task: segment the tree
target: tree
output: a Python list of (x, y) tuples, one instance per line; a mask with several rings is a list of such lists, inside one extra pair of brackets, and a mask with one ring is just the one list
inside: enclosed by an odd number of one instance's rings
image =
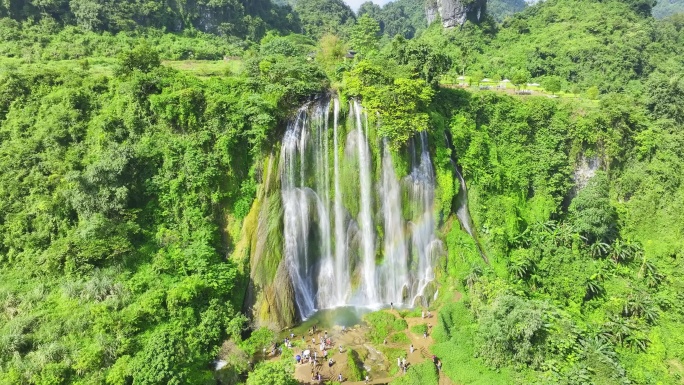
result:
[(413, 73), (421, 78), (434, 87), (438, 86), (439, 77), (451, 67), (451, 61), (449, 57), (428, 45), (424, 43), (418, 43), (411, 41), (407, 41), (403, 36), (396, 36), (392, 42), (392, 57), (396, 59), (400, 64), (408, 65)]
[(348, 5), (342, 0), (302, 0), (295, 3), (294, 8), (301, 21), (303, 32), (308, 35), (317, 38), (329, 33), (341, 35), (345, 35), (349, 27), (355, 22), (355, 17), (354, 13)]
[(514, 362), (518, 364), (531, 364), (535, 362), (540, 362), (540, 357), (543, 353), (543, 347), (549, 326), (547, 319), (552, 311), (547, 304), (537, 301), (527, 300), (516, 296), (508, 295), (502, 295), (493, 300), (492, 304), (487, 308), (480, 319), (477, 340), (477, 344), (480, 356), (491, 365), (498, 368)]
[(657, 70), (650, 75), (647, 84), (647, 99), (648, 107), (655, 117), (668, 117), (679, 123), (684, 123), (684, 75), (682, 75), (683, 68), (680, 66), (672, 66), (671, 68), (667, 68), (663, 71)]
[(599, 96), (599, 91), (598, 87), (594, 86), (591, 86), (587, 91), (587, 98), (591, 100), (597, 100)]
[(559, 77), (555, 76), (550, 76), (552, 77), (547, 77), (542, 84), (544, 88), (547, 92), (551, 92), (554, 95), (561, 90), (561, 80)]
[(350, 39), (353, 50), (354, 49), (365, 54), (376, 51), (378, 50), (380, 27), (378, 22), (367, 14), (365, 14), (358, 19), (356, 24), (351, 28), (351, 37)]
[(643, 17), (650, 17), (652, 13), (653, 8), (658, 2), (654, 0), (622, 0), (629, 5), (635, 12)]
[(479, 86), (480, 82), (484, 79), (484, 74), (483, 72), (478, 70), (479, 71), (474, 71), (470, 76), (470, 84), (473, 85)]
[(143, 42), (131, 50), (123, 53), (120, 57), (117, 70), (117, 74), (122, 75), (126, 75), (138, 70), (144, 72), (149, 72), (161, 65), (161, 60), (158, 52), (146, 42)]
[(593, 243), (597, 241), (608, 242), (616, 237), (616, 229), (617, 213), (610, 203), (609, 194), (609, 183), (607, 175), (602, 172), (598, 172), (589, 182), (587, 186), (578, 193), (571, 203), (569, 210), (575, 229), (581, 234), (586, 237), (589, 243)]
[(90, 31), (97, 30), (101, 23), (100, 14), (102, 6), (97, 1), (91, 0), (70, 0), (70, 6), (76, 18), (78, 26), (82, 28), (85, 31)]
[(319, 40), (319, 50), (317, 54), (317, 61), (321, 63), (324, 67), (329, 76), (333, 73), (337, 66), (342, 60), (345, 54), (345, 46), (343, 41), (338, 36), (330, 34), (326, 34)]
[(297, 385), (298, 381), (294, 379), (292, 363), (289, 361), (282, 360), (280, 361), (260, 363), (249, 375), (247, 379), (246, 385)]
[(528, 71), (524, 70), (520, 70), (516, 71), (511, 78), (511, 81), (516, 87), (520, 87), (524, 85), (528, 82), (530, 78), (530, 74)]
[(186, 349), (183, 348), (183, 341), (180, 331), (170, 326), (166, 326), (155, 329), (146, 342), (142, 350), (138, 355), (133, 366), (133, 375), (136, 384), (147, 385), (163, 383), (170, 384), (179, 384), (186, 383), (188, 371), (186, 366), (192, 358), (188, 357)]

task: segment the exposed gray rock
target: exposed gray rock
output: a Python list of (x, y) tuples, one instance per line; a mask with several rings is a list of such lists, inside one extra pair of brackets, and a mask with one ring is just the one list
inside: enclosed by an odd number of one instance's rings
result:
[(451, 28), (463, 25), (468, 19), (474, 22), (479, 22), (483, 17), (486, 10), (486, 0), (426, 0), (426, 15), (429, 25), (440, 17), (444, 28)]
[(587, 157), (582, 155), (578, 164), (574, 172), (573, 178), (575, 182), (575, 188), (577, 191), (581, 190), (586, 187), (588, 183), (595, 175), (602, 165), (601, 159), (597, 156)]

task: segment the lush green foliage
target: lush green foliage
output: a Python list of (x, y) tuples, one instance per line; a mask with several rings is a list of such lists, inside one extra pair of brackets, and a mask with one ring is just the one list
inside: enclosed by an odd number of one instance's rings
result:
[(523, 0), (491, 0), (487, 2), (487, 13), (493, 17), (497, 22), (502, 22), (508, 17), (514, 14), (523, 10), (527, 7), (527, 3)]
[(160, 0), (135, 1), (131, 0), (119, 1), (75, 0), (70, 1), (58, 0), (32, 0), (28, 1), (4, 1), (0, 3), (0, 17), (10, 17), (16, 20), (41, 20), (49, 23), (56, 21), (63, 25), (77, 25), (85, 31), (108, 31), (112, 32), (133, 30), (142, 26), (160, 28), (178, 32), (193, 28), (206, 32), (218, 33), (228, 36), (248, 37), (256, 40), (264, 35), (267, 29), (297, 30), (296, 18), (289, 7), (275, 6), (268, 0), (177, 1), (170, 5)]
[(358, 352), (352, 349), (348, 349), (346, 354), (347, 356), (347, 367), (348, 379), (352, 381), (360, 381), (364, 378), (363, 363), (360, 359)]
[(670, 22), (658, 23), (635, 13), (627, 3), (618, 1), (602, 2), (587, 0), (550, 0), (526, 9), (507, 19), (499, 27), (486, 22), (479, 26), (468, 23), (460, 30), (443, 31), (437, 26), (429, 29), (419, 38), (450, 55), (456, 65), (455, 72), (468, 74), (481, 69), (488, 78), (498, 77), (510, 79), (522, 70), (530, 74), (530, 80), (541, 82), (546, 76), (559, 76), (563, 81), (563, 90), (570, 84), (578, 84), (583, 91), (597, 85), (601, 92), (628, 90), (641, 87), (633, 80), (644, 79), (655, 68), (663, 66), (671, 55), (664, 52), (682, 54), (681, 29), (672, 28)]
[(381, 33), (391, 38), (398, 35), (409, 39), (415, 36), (427, 27), (427, 22), (423, 0), (396, 0), (380, 6), (371, 2), (366, 2), (359, 7), (358, 15), (361, 16), (366, 14), (380, 22)]
[(406, 374), (391, 382), (392, 385), (437, 385), (439, 382), (439, 377), (436, 366), (429, 360), (414, 366), (410, 366)]
[(382, 311), (370, 313), (364, 316), (364, 321), (369, 324), (371, 329), (368, 334), (371, 341), (380, 344), (392, 334), (398, 332), (406, 330), (408, 326), (405, 320), (394, 316), (390, 313)]
[[(201, 383), (212, 377), (206, 365), (218, 356), (221, 343), (227, 338), (239, 341), (246, 319), (237, 312), (242, 307), (244, 269), (226, 258), (230, 245), (238, 241), (239, 234), (226, 227), (228, 222), (244, 218), (255, 195), (255, 165), (260, 165), (260, 152), (269, 146), (278, 123), (299, 100), (326, 87), (322, 72), (303, 56), (287, 56), (303, 48), (291, 38), (270, 38), (263, 41), (268, 54), (252, 53), (242, 75), (203, 80), (159, 65), (159, 56), (145, 43), (121, 55), (116, 76), (94, 74), (87, 68), (36, 71), (19, 66), (0, 74), (2, 101), (0, 120), (1, 213), (0, 218), (0, 336), (0, 377), (9, 384), (40, 383), (54, 379), (60, 383)], [(253, 353), (274, 336), (257, 331), (244, 345), (244, 349)]]
[(272, 361), (259, 364), (249, 375), (247, 379), (246, 385), (296, 385), (300, 383), (293, 378), (293, 372), (292, 363), (287, 361)]
[[(544, 380), (563, 383), (577, 377), (596, 383), (648, 383), (648, 378), (670, 379), (666, 356), (680, 363), (682, 358), (676, 330), (681, 324), (681, 310), (669, 303), (674, 288), (680, 287), (681, 242), (665, 234), (679, 233), (682, 224), (673, 222), (670, 215), (680, 215), (681, 183), (671, 190), (663, 189), (663, 181), (679, 177), (666, 172), (657, 183), (650, 175), (666, 161), (669, 169), (677, 169), (682, 154), (669, 145), (681, 141), (668, 129), (662, 129), (662, 124), (672, 128), (677, 109), (657, 115), (669, 123), (654, 120), (624, 95), (609, 95), (597, 106), (581, 114), (571, 113), (572, 107), (541, 99), (516, 100), (489, 95), (459, 95), (435, 97), (454, 108), (450, 128), (458, 158), (470, 187), (471, 211), (493, 265), (485, 266), (477, 252), (467, 251), (450, 261), (468, 261), (463, 265), (446, 268), (469, 295), (468, 304), (477, 321), (471, 326), (457, 313), (443, 309), (433, 337), (445, 344), (436, 346), (435, 353), (445, 355), (446, 366), (462, 363), (477, 367), (468, 357), (450, 353), (449, 344), (473, 344), (473, 351), (491, 367), (517, 369), (517, 383)], [(581, 168), (582, 157), (599, 156), (603, 165), (609, 165), (610, 173), (598, 172), (579, 193), (571, 189), (573, 168)], [(447, 235), (451, 255), (459, 246), (459, 237)], [(645, 203), (651, 193), (659, 195), (657, 207)], [(666, 94), (677, 99), (679, 93), (676, 81)], [(463, 341), (464, 330), (470, 330), (472, 341)], [(651, 135), (663, 138), (654, 149)], [(453, 373), (454, 380), (469, 378), (463, 373)]]
[[(247, 320), (240, 312), (248, 285), (246, 261), (228, 259), (240, 241), (240, 225), (250, 225), (253, 201), (264, 185), (265, 154), (277, 147), (283, 122), (297, 105), (332, 85), (343, 99), (360, 98), (368, 111), (373, 136), (388, 138), (399, 174), (406, 174), (405, 146), (418, 130), (428, 133), (438, 187), (435, 206), (448, 256), (439, 261), (440, 299), (460, 289), (464, 301), (443, 306), (432, 334), (446, 374), (461, 384), (505, 384), (518, 383), (675, 384), (684, 373), (684, 323), (682, 261), (684, 254), (684, 133), (684, 62), (684, 23), (679, 16), (657, 21), (646, 16), (652, 5), (649, 1), (551, 0), (528, 8), (496, 25), (492, 19), (445, 32), (438, 23), (423, 32), (423, 1), (400, 0), (382, 7), (363, 5), (358, 20), (341, 0), (297, 1), (291, 9), (260, 1), (177, 2), (167, 8), (158, 2), (44, 1), (0, 2), (0, 44), (0, 384), (135, 384), (233, 382), (244, 380), (248, 361), (276, 340), (272, 330), (258, 329), (242, 342)], [(518, 98), (491, 92), (468, 92), (438, 87), (442, 75), (468, 74), (471, 82), (509, 78), (518, 88), (537, 81), (551, 94), (571, 90), (580, 99)], [(384, 311), (368, 315), (371, 342), (405, 342), (406, 322)], [(466, 180), (476, 239), (461, 231), (454, 215), (459, 189), (452, 161), (457, 163)], [(173, 68), (166, 60), (221, 59), (237, 65), (203, 78)], [(292, 384), (291, 367), (280, 362), (257, 365), (247, 383)], [(434, 365), (412, 367), (402, 384), (435, 378)], [(270, 280), (275, 274), (274, 256), (258, 265), (254, 280)], [(353, 380), (363, 378), (361, 357), (347, 350)], [(227, 362), (227, 368), (214, 375), (207, 365), (218, 357)], [(281, 258), (282, 239), (273, 235), (267, 245)], [(386, 357), (397, 358), (405, 351), (381, 346)], [(277, 212), (279, 199), (271, 199), (262, 209)], [(344, 58), (349, 46), (360, 51), (356, 58)], [(279, 223), (271, 223), (268, 234), (282, 232)], [(309, 37), (279, 33), (302, 29)]]
[(356, 19), (355, 15), (349, 6), (342, 0), (289, 0), (290, 3), (294, 4), (294, 8), (301, 21), (302, 31), (306, 34), (318, 38), (329, 33), (346, 35), (348, 30), (354, 23)]
[(427, 324), (418, 324), (411, 327), (411, 332), (418, 335), (423, 335), (424, 332), (425, 334), (428, 330)]

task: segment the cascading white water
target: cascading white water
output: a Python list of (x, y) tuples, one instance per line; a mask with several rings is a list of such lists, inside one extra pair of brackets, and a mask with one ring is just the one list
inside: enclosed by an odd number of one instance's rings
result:
[(434, 273), (433, 266), (436, 257), (441, 250), (442, 243), (435, 237), (434, 200), (435, 181), (434, 173), (427, 145), (427, 136), (426, 132), (421, 132), (411, 145), (413, 166), (411, 174), (406, 178), (409, 185), (409, 201), (415, 206), (414, 217), (410, 224), (411, 232), (413, 259), (418, 264), (414, 266), (416, 275), (413, 281), (414, 287), (411, 293), (422, 293), (427, 285), (434, 280)]
[(313, 273), (309, 259), (308, 250), (310, 221), (309, 210), (309, 201), (306, 189), (301, 183), (303, 175), (297, 184), (298, 170), (302, 175), (304, 171), (304, 162), (298, 162), (302, 148), (306, 143), (307, 110), (303, 107), (298, 113), (296, 118), (290, 123), (283, 139), (281, 158), (281, 179), (282, 197), (284, 212), (284, 250), (287, 267), (294, 286), (296, 304), (300, 314), (310, 315), (315, 309), (315, 292), (314, 284), (310, 278)]
[[(347, 305), (374, 307), (390, 304), (413, 306), (434, 278), (433, 266), (440, 244), (435, 235), (434, 204), (434, 174), (427, 145), (427, 135), (421, 134), (410, 147), (413, 158), (411, 173), (401, 181), (397, 177), (389, 149), (383, 145), (381, 170), (376, 187), (373, 183), (373, 161), (370, 149), (368, 124), (359, 102), (350, 103), (351, 126), (340, 133), (340, 102), (334, 98), (330, 101), (321, 101), (303, 107), (289, 124), (283, 140), (281, 154), (281, 183), (284, 218), (285, 259), (294, 289), (297, 308), (301, 317), (307, 317), (318, 309)], [(358, 214), (354, 219), (344, 202), (358, 202)], [(342, 148), (339, 137), (347, 131), (346, 149)], [(406, 220), (403, 214), (410, 206), (411, 220)], [(330, 130), (330, 112), (332, 108), (332, 134)]]
[(338, 126), (340, 107), (339, 100), (335, 98), (333, 101), (334, 114), (333, 118), (334, 170), (334, 202), (335, 224), (335, 269), (337, 272), (337, 279), (334, 279), (336, 296), (333, 301), (328, 302), (322, 301), (322, 303), (331, 304), (338, 306), (345, 304), (350, 297), (351, 293), (349, 267), (349, 260), (346, 253), (347, 235), (345, 224), (346, 213), (342, 201), (342, 196), (340, 180), (340, 159)]
[(316, 135), (316, 144), (312, 149), (314, 157), (315, 179), (316, 202), (318, 209), (318, 221), (319, 229), (321, 266), (318, 281), (318, 294), (319, 302), (328, 303), (334, 301), (335, 292), (334, 283), (334, 262), (333, 258), (329, 209), (330, 194), (329, 168), (327, 164), (329, 156), (328, 134), (329, 130), (329, 110), (326, 105), (316, 104), (313, 116), (313, 129)]
[(377, 305), (375, 266), (375, 235), (371, 210), (371, 196), (370, 153), (368, 146), (367, 135), (365, 132), (361, 117), (362, 114), (361, 107), (356, 100), (350, 105), (356, 120), (356, 129), (360, 185), (360, 203), (359, 222), (362, 242), (363, 278), (363, 283), (362, 292), (365, 298), (365, 304), (372, 305)]
[(380, 281), (384, 283), (381, 294), (384, 303), (402, 303), (403, 296), (409, 282), (408, 271), (408, 253), (405, 232), (405, 222), (402, 216), (401, 187), (395, 173), (393, 162), (386, 143), (383, 148), (382, 167), (382, 187), (381, 192), (384, 198), (382, 202), (384, 233), (384, 252), (385, 258), (380, 269)]

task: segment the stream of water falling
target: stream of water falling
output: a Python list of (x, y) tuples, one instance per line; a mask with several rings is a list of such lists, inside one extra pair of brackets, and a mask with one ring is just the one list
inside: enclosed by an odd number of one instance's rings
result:
[(375, 273), (376, 269), (375, 256), (375, 234), (372, 217), (371, 209), (371, 177), (370, 173), (371, 163), (367, 137), (367, 127), (362, 122), (362, 112), (360, 104), (354, 100), (351, 107), (356, 120), (356, 142), (358, 154), (360, 189), (360, 198), (359, 227), (361, 233), (362, 253), (363, 269), (362, 273), (363, 279), (363, 284), (361, 288), (361, 292), (365, 298), (364, 303), (373, 306), (378, 304), (376, 292), (376, 278)]
[[(400, 180), (397, 176), (390, 151), (385, 144), (369, 142), (369, 128), (363, 107), (354, 100), (349, 105), (349, 127), (340, 124), (340, 105), (337, 99), (318, 101), (302, 107), (289, 123), (283, 139), (281, 153), (281, 194), (284, 211), (285, 262), (294, 287), (296, 307), (303, 319), (322, 309), (344, 306), (380, 307), (392, 303), (398, 306), (413, 306), (424, 302), (425, 289), (434, 279), (434, 263), (441, 250), (441, 242), (435, 237), (434, 200), (435, 179), (425, 133), (416, 136), (409, 147), (412, 159), (410, 173)], [(382, 146), (377, 159), (373, 159), (371, 145)], [(353, 201), (356, 209), (344, 206)], [(381, 162), (376, 169), (374, 161)]]

